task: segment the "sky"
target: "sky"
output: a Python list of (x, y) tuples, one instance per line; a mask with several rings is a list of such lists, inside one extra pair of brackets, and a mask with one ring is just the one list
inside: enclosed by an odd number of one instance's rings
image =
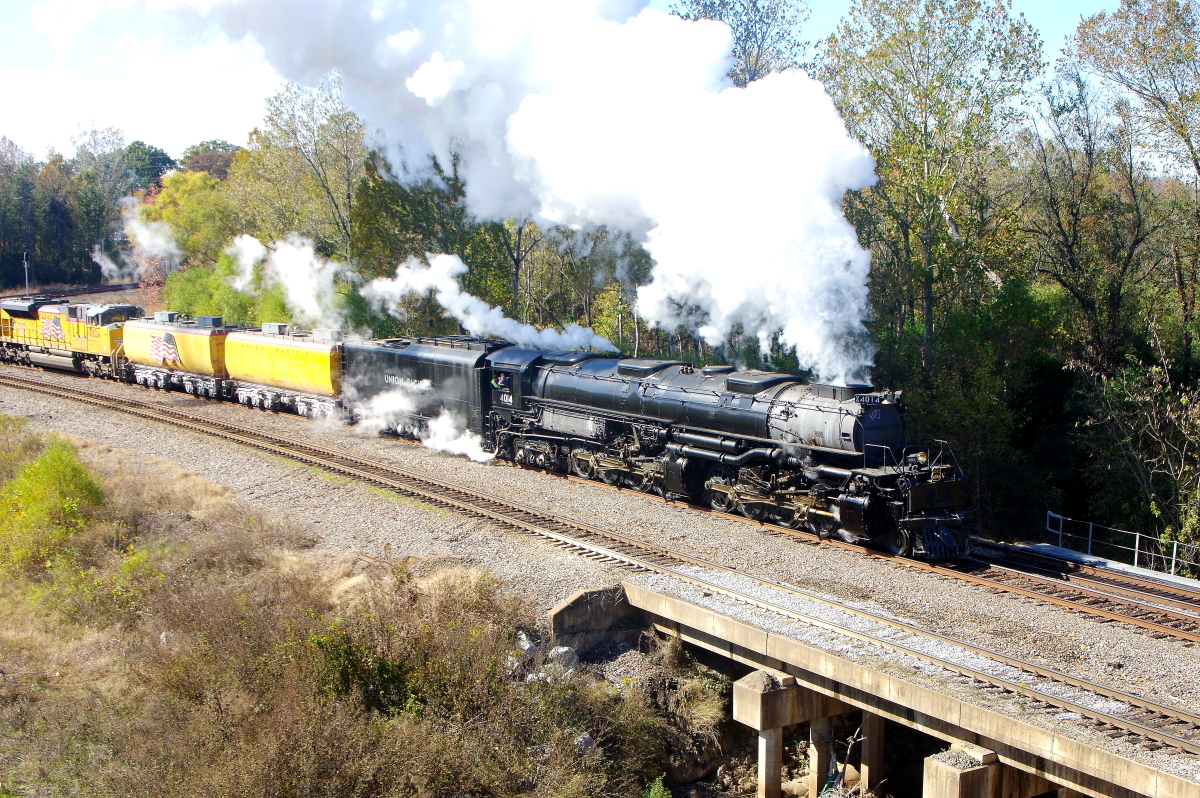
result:
[[(171, 17), (147, 11), (163, 0), (0, 0), (0, 95), (4, 112), (0, 119), (0, 133), (41, 159), (51, 150), (70, 156), (75, 150), (71, 140), (85, 129), (115, 127), (123, 130), (126, 141), (141, 140), (178, 156), (187, 146), (213, 138), (244, 145), (249, 132), (262, 121), (266, 99), (281, 87), (281, 79), (265, 60), (262, 49), (253, 41), (232, 41), (214, 31), (186, 29)], [(1057, 58), (1062, 44), (1082, 16), (1116, 8), (1117, 0), (1013, 0), (1013, 10), (1024, 14), (1042, 36), (1048, 62)], [(816, 41), (832, 32), (850, 5), (850, 0), (815, 0), (804, 38)], [(671, 0), (650, 0), (650, 7), (666, 11)]]

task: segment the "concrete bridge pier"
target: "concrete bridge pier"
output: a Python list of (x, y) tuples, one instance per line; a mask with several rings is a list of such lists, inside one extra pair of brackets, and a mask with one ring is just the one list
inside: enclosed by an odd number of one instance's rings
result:
[(733, 719), (758, 730), (758, 798), (781, 798), (782, 739), (784, 727), (806, 722), (810, 724), (809, 760), (810, 764), (809, 788), (811, 797), (817, 795), (830, 765), (831, 718), (854, 709), (838, 700), (815, 691), (799, 687), (794, 677), (779, 671), (760, 669), (735, 682), (733, 692)]
[(860, 793), (863, 794), (880, 786), (884, 778), (884, 741), (885, 719), (881, 716), (862, 709), (862, 733), (860, 775)]
[(1007, 766), (1000, 762), (995, 752), (971, 743), (960, 741), (952, 744), (949, 752), (958, 754), (959, 763), (950, 763), (936, 755), (925, 759), (924, 764), (922, 797), (927, 798), (1029, 798), (1055, 792), (1060, 798), (1071, 798), (1080, 794), (1070, 790), (1058, 789), (1044, 778)]

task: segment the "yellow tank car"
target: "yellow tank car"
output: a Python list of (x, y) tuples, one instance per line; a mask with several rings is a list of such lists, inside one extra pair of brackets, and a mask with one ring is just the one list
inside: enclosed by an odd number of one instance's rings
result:
[(230, 379), (236, 381), (235, 398), (243, 404), (275, 410), (288, 409), (305, 416), (330, 416), (337, 411), (341, 379), (341, 361), (340, 332), (316, 330), (311, 334), (293, 332), (284, 324), (263, 324), (263, 331), (239, 331), (230, 333), (226, 340), (226, 364)]
[(140, 384), (158, 388), (179, 387), (190, 393), (212, 397), (223, 396), (223, 382), (227, 376), (225, 361), (225, 343), (228, 332), (219, 317), (200, 317), (194, 321), (180, 319), (177, 313), (157, 311), (153, 317), (126, 322), (124, 329), (123, 353), (131, 365), (134, 381)]

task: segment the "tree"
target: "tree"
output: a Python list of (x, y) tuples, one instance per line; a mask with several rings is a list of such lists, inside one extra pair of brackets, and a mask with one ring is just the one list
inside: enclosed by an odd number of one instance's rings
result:
[(222, 140), (209, 140), (187, 147), (180, 158), (182, 168), (191, 171), (205, 172), (219, 180), (223, 180), (228, 176), (233, 160), (239, 153), (244, 152), (243, 148)]
[(1200, 9), (1189, 0), (1122, 0), (1116, 13), (1100, 13), (1082, 20), (1075, 34), (1073, 54), (1080, 65), (1122, 92), (1127, 113), (1144, 133), (1137, 145), (1151, 148), (1189, 176), (1190, 190), (1181, 192), (1178, 223), (1172, 234), (1170, 276), (1177, 302), (1181, 345), (1180, 376), (1186, 383), (1192, 375), (1192, 328), (1197, 285), (1200, 280), (1200, 86)]
[(1153, 516), (1162, 539), (1200, 543), (1200, 388), (1182, 389), (1169, 378), (1169, 361), (1162, 347), (1155, 341), (1156, 364), (1147, 365), (1134, 360), (1113, 373), (1105, 374), (1082, 364), (1081, 370), (1092, 389), (1091, 397), (1096, 419), (1138, 485)]
[(709, 19), (722, 22), (730, 27), (734, 40), (732, 55), (735, 62), (728, 76), (740, 87), (771, 73), (800, 66), (807, 49), (807, 43), (800, 40), (800, 27), (809, 17), (809, 8), (805, 0), (681, 0), (671, 6), (671, 12), (687, 20)]
[(163, 178), (161, 190), (147, 203), (140, 207), (141, 217), (147, 221), (159, 221), (168, 224), (184, 253), (184, 265), (214, 265), (237, 231), (233, 210), (227, 197), (221, 190), (220, 181), (204, 172), (176, 171)]
[(326, 76), (316, 87), (310, 88), (289, 84), (267, 102), (267, 126), (263, 136), (265, 145), (283, 148), (296, 159), (317, 191), (323, 212), (337, 237), (337, 252), (346, 259), (352, 251), (352, 229), (351, 212), (355, 190), (364, 172), (364, 165), (368, 154), (364, 141), (364, 127), (361, 121), (341, 100), (341, 77), (335, 72)]
[(125, 145), (122, 131), (115, 128), (95, 129), (81, 133), (71, 139), (76, 148), (76, 159), (80, 173), (90, 175), (101, 197), (116, 211), (119, 201), (134, 188), (137, 178), (125, 158)]
[(144, 189), (157, 184), (164, 173), (176, 167), (176, 162), (163, 150), (140, 141), (133, 141), (125, 148), (124, 157), (125, 163), (133, 172), (135, 176), (134, 187)]
[(1131, 109), (1160, 151), (1200, 178), (1200, 9), (1188, 0), (1121, 0), (1119, 9), (1111, 14), (1104, 12), (1083, 19), (1074, 38), (1074, 55), (1085, 68), (1127, 92), (1132, 100)]
[(1029, 193), (1022, 224), (1033, 240), (1033, 268), (1052, 280), (1067, 293), (1083, 318), (1077, 336), (1089, 367), (1106, 374), (1123, 362), (1129, 351), (1131, 315), (1136, 309), (1136, 291), (1166, 263), (1168, 254), (1159, 234), (1171, 221), (1166, 204), (1138, 163), (1134, 151), (1134, 130), (1119, 121), (1115, 122), (1079, 73), (1068, 73), (1047, 92), (1047, 111), (1042, 118), (1042, 129), (1030, 131), (1026, 138), (1030, 162), (1028, 174)]
[(1014, 104), (1023, 97), (1026, 84), (1040, 68), (1041, 43), (1032, 28), (1000, 0), (855, 0), (848, 17), (825, 43), (818, 71), (852, 131), (871, 148), (878, 164), (879, 184), (850, 196), (850, 212), (875, 257), (873, 272), (887, 271), (886, 281), (907, 295), (901, 305), (920, 307), (922, 367), (931, 366), (940, 301), (964, 289), (964, 280), (993, 279), (981, 245), (1005, 218), (1001, 208), (989, 195), (988, 175), (996, 171), (997, 144), (1019, 118)]

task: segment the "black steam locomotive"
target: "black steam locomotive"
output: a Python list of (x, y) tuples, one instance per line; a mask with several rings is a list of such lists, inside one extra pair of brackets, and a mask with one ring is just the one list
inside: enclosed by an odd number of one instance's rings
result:
[(899, 392), (875, 391), (869, 386), (807, 385), (792, 375), (719, 366), (698, 369), (683, 361), (617, 358), (581, 351), (550, 352), (516, 346), (506, 342), (465, 336), (350, 342), (343, 344), (343, 384), (353, 387), (352, 405), (407, 384), (429, 384), (405, 427), (412, 429), (447, 409), (501, 458), (666, 496), (683, 496), (718, 510), (856, 542), (870, 542), (897, 554), (933, 559), (963, 558), (968, 552), (976, 514), (962, 474), (948, 446), (905, 446), (905, 411)]

